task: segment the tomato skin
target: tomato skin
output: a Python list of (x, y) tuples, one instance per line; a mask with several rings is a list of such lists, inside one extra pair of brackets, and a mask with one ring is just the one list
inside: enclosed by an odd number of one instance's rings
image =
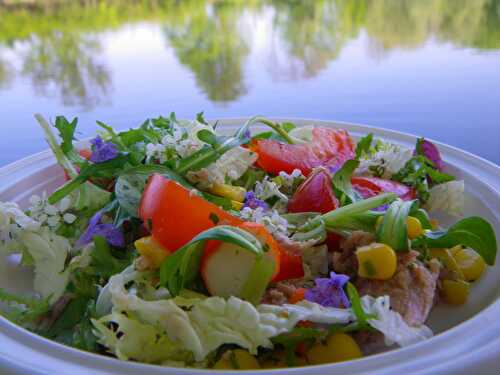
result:
[(416, 198), (416, 193), (414, 189), (398, 182), (374, 177), (352, 177), (351, 182), (355, 190), (365, 199), (379, 194), (385, 192), (392, 192), (398, 195), (402, 200), (411, 200)]
[(333, 190), (331, 176), (329, 172), (324, 168), (316, 168), (298, 188), (288, 203), (288, 212), (313, 212), (326, 213), (338, 208), (339, 204)]
[(139, 215), (145, 223), (152, 223), (152, 237), (171, 252), (176, 251), (198, 234), (218, 224), (240, 225), (243, 221), (186, 189), (175, 181), (169, 180), (155, 173), (150, 179), (142, 196), (139, 211)]
[(280, 271), (278, 275), (274, 277), (273, 281), (275, 282), (303, 277), (304, 273), (302, 261), (302, 257), (299, 255), (292, 254), (282, 248), (280, 250)]
[(265, 171), (272, 174), (278, 174), (282, 171), (290, 173), (295, 169), (300, 169), (305, 176), (310, 174), (313, 168), (320, 166), (326, 166), (334, 170), (339, 168), (345, 161), (354, 157), (354, 144), (349, 134), (344, 129), (336, 129), (321, 127), (315, 127), (312, 131), (312, 142), (304, 144), (286, 144), (278, 141), (266, 139), (254, 140), (250, 146), (251, 149), (258, 154), (257, 164)]

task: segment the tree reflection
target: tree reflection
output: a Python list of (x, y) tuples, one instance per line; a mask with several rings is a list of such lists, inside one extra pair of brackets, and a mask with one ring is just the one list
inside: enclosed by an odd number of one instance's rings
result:
[(248, 54), (249, 49), (238, 28), (238, 20), (242, 10), (241, 3), (214, 3), (207, 7), (203, 3), (195, 2), (191, 10), (181, 22), (165, 24), (164, 31), (169, 43), (175, 51), (180, 62), (192, 70), (196, 78), (197, 83), (206, 94), (210, 100), (217, 102), (224, 102), (231, 101), (246, 93), (247, 89), (244, 82), (242, 69), (243, 61)]
[[(418, 48), (431, 39), (452, 43), (457, 46), (480, 49), (500, 49), (500, 0), (317, 0), (313, 1), (265, 0), (238, 1), (196, 0), (172, 1), (168, 0), (100, 1), (89, 0), (65, 1), (35, 2), (39, 5), (7, 7), (0, 2), (0, 89), (17, 77), (30, 78), (38, 94), (46, 96), (59, 95), (65, 105), (77, 105), (90, 108), (106, 100), (112, 84), (110, 73), (101, 57), (100, 32), (121, 27), (126, 23), (148, 21), (161, 25), (168, 47), (173, 49), (179, 61), (192, 72), (198, 85), (210, 100), (223, 103), (235, 100), (249, 91), (245, 81), (244, 67), (252, 47), (265, 40), (264, 63), (273, 78), (288, 80), (307, 79), (317, 75), (338, 57), (348, 42), (366, 33), (372, 50), (381, 55), (396, 48)], [(255, 23), (247, 23), (249, 19), (259, 22), (268, 22), (265, 31), (256, 36)]]
[(22, 75), (30, 78), (38, 94), (45, 96), (51, 96), (54, 91), (58, 91), (58, 95), (62, 100), (64, 105), (77, 105), (87, 108), (91, 108), (102, 101), (106, 94), (110, 84), (110, 75), (105, 66), (96, 58), (101, 52), (100, 43), (93, 37), (76, 33), (60, 33), (55, 31), (42, 37), (33, 36), (26, 42), (27, 46), (23, 55)]

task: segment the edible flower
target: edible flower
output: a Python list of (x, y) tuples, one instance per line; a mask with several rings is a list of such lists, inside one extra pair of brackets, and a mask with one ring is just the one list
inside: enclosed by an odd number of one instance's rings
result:
[(265, 211), (269, 208), (268, 204), (262, 200), (258, 199), (253, 191), (249, 191), (245, 194), (244, 207), (248, 207), (252, 209), (257, 209), (255, 208), (262, 207)]
[(444, 163), (443, 162), (439, 151), (437, 147), (431, 142), (423, 138), (418, 140), (416, 148), (414, 155), (423, 155), (432, 162), (437, 170), (442, 171), (444, 167)]
[(91, 242), (95, 236), (99, 236), (104, 237), (109, 244), (116, 247), (125, 247), (125, 241), (123, 233), (119, 229), (115, 228), (112, 224), (105, 223), (105, 224), (100, 223), (103, 215), (103, 211), (99, 211), (90, 219), (89, 224), (86, 230), (78, 240), (76, 243), (76, 247), (81, 247)]
[(98, 136), (91, 141), (92, 146), (92, 153), (90, 157), (90, 161), (94, 163), (100, 163), (108, 161), (113, 159), (118, 156), (118, 150), (115, 144), (111, 142), (104, 142), (100, 136)]
[(308, 289), (305, 293), (305, 299), (311, 302), (314, 302), (326, 307), (345, 308), (350, 307), (350, 302), (343, 289), (344, 285), (348, 282), (349, 278), (348, 276), (341, 274), (337, 274), (333, 272), (330, 273), (330, 278), (315, 278), (315, 287)]

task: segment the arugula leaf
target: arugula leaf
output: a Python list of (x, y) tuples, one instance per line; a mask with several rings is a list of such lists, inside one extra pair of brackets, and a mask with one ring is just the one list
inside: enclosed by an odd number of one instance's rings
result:
[(358, 168), (360, 161), (355, 159), (353, 159), (345, 162), (341, 168), (337, 170), (332, 179), (335, 194), (339, 199), (341, 206), (352, 203), (360, 199), (359, 195), (356, 192), (353, 188), (351, 182), (351, 178), (354, 172)]
[(254, 253), (258, 258), (263, 256), (264, 250), (260, 242), (252, 235), (246, 231), (239, 228), (226, 225), (221, 225), (209, 229), (197, 235), (187, 244), (165, 259), (160, 268), (160, 284), (167, 287), (173, 296), (177, 296), (181, 290), (189, 284), (194, 278), (198, 274), (199, 264), (203, 250), (203, 243), (207, 240), (217, 240), (234, 244)]
[(359, 140), (355, 151), (355, 158), (358, 159), (364, 154), (368, 154), (370, 150), (372, 141), (373, 139), (373, 135), (374, 134), (370, 133), (369, 134)]
[(196, 120), (201, 123), (207, 125), (209, 125), (206, 121), (204, 117), (204, 112), (202, 111), (196, 114)]
[(412, 248), (421, 248), (425, 247), (432, 248), (450, 248), (457, 245), (462, 245), (474, 249), (484, 260), (489, 265), (494, 265), (497, 252), (497, 247), (496, 236), (493, 228), (489, 222), (480, 217), (472, 216), (459, 221), (447, 230), (431, 231), (424, 232), (424, 235), (412, 241)]
[(409, 249), (407, 226), (407, 219), (412, 208), (416, 203), (416, 201), (405, 201), (398, 199), (390, 205), (385, 214), (382, 221), (377, 230), (377, 241), (389, 245), (396, 251), (408, 251)]
[(74, 149), (73, 142), (75, 139), (75, 133), (78, 120), (79, 119), (75, 118), (70, 122), (63, 116), (57, 116), (54, 126), (58, 129), (60, 138), (61, 138), (62, 142), (60, 145), (62, 151), (68, 158), (72, 162), (79, 165), (85, 161)]

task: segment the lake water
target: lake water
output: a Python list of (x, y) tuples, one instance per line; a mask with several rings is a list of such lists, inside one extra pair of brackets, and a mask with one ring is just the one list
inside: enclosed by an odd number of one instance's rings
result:
[(36, 111), (52, 119), (59, 114), (79, 118), (83, 138), (96, 131), (95, 119), (121, 128), (139, 125), (146, 118), (176, 111), (177, 117), (190, 118), (202, 110), (209, 119), (255, 115), (301, 117), (357, 122), (423, 135), (468, 150), (500, 165), (500, 0), (440, 0), (274, 1), (259, 0), (230, 2), (208, 1), (72, 1), (61, 4), (50, 2), (43, 6), (2, 5), (0, 0), (0, 166), (46, 148), (41, 132), (33, 118)]

